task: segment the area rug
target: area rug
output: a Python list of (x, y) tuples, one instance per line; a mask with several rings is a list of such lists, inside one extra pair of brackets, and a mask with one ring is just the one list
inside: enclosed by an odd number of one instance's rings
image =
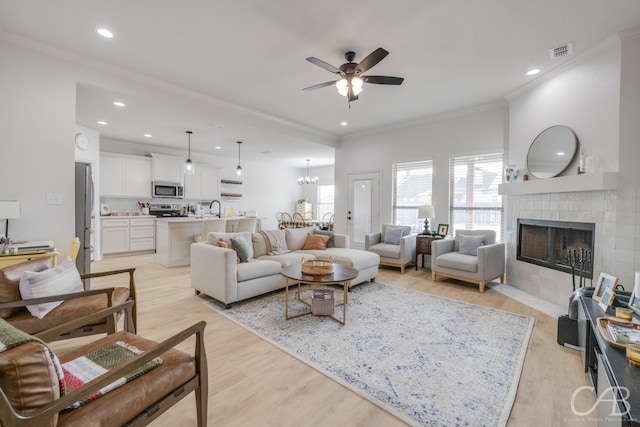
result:
[[(237, 303), (227, 310), (216, 301), (205, 302), (208, 306), (378, 405), (409, 424), (419, 426), (504, 426), (508, 419), (515, 396), (534, 320), (529, 317), (378, 283), (366, 283), (353, 288), (348, 297), (347, 324), (343, 326), (326, 317), (309, 315), (285, 321), (284, 316), (284, 291), (278, 291)], [(294, 299), (294, 293), (290, 292), (290, 313), (309, 309)], [(303, 296), (310, 298), (310, 287), (303, 287)], [(336, 317), (342, 317), (342, 308), (336, 308)], [(336, 298), (341, 297), (341, 290), (336, 289)]]

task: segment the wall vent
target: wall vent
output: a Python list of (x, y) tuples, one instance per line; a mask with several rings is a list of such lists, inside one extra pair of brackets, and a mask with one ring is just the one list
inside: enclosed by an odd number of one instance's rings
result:
[(573, 54), (573, 43), (569, 43), (549, 49), (549, 53), (551, 60), (567, 56)]

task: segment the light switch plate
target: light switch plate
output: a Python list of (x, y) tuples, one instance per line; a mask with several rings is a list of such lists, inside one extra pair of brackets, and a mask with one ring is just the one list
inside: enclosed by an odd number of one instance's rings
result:
[(46, 196), (46, 204), (49, 205), (61, 205), (62, 203), (62, 195), (58, 193), (47, 193)]

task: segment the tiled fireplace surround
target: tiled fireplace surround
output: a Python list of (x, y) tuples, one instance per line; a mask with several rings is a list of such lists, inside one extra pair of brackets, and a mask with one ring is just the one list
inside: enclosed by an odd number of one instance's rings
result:
[(503, 196), (505, 210), (507, 254), (507, 270), (506, 283), (508, 287), (514, 287), (566, 310), (572, 290), (571, 274), (516, 260), (517, 230), (517, 219), (521, 218), (595, 223), (594, 274), (594, 285), (601, 271), (620, 278), (620, 283), (629, 291), (633, 289), (634, 271), (640, 271), (640, 195), (637, 189), (611, 190), (513, 195)]

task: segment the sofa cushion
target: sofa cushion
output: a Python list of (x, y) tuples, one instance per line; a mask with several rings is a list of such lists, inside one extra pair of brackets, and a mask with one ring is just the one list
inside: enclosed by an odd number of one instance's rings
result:
[(395, 258), (399, 259), (401, 254), (401, 246), (398, 244), (379, 243), (372, 246), (368, 248), (368, 251), (376, 253), (382, 257), (389, 258)]
[(285, 232), (285, 236), (288, 249), (293, 251), (302, 249), (306, 240), (308, 233), (313, 233), (314, 227), (306, 227), (302, 228), (298, 228), (292, 229), (288, 228), (284, 230)]
[[(91, 314), (107, 307), (107, 298), (106, 294), (98, 294), (79, 298), (66, 300), (41, 320), (33, 316), (26, 310), (21, 311), (6, 320), (13, 325), (13, 326), (32, 335), (73, 320), (79, 317)], [(126, 302), (130, 297), (130, 291), (128, 287), (115, 287), (112, 297), (112, 304), (117, 305)], [(104, 321), (101, 319), (95, 323), (99, 324)]]
[(335, 247), (335, 232), (331, 231), (320, 230), (314, 229), (312, 234), (316, 234), (329, 236), (329, 239), (326, 246), (327, 248), (331, 248)]
[(276, 255), (266, 255), (259, 258), (261, 260), (268, 260), (278, 262), (283, 267), (291, 265), (300, 264), (305, 261), (311, 259), (316, 259), (317, 257), (312, 253), (311, 253), (297, 251), (284, 254)]
[[(37, 272), (52, 268), (53, 266), (51, 256), (45, 258), (35, 259), (6, 267), (0, 270), (0, 303), (12, 302), (21, 300), (19, 285), (21, 276), (24, 271), (33, 271)], [(7, 318), (17, 313), (22, 311), (26, 312), (26, 308), (18, 307), (16, 308), (10, 308), (0, 309), (0, 318)]]
[(447, 268), (474, 273), (478, 272), (478, 260), (477, 256), (466, 255), (458, 252), (450, 252), (436, 257), (436, 265), (440, 267)]
[(219, 239), (222, 239), (229, 242), (231, 245), (231, 238), (243, 238), (249, 245), (250, 249), (250, 253), (248, 259), (254, 258), (253, 252), (252, 237), (252, 232), (221, 233), (215, 232), (210, 232), (207, 237), (207, 241), (209, 244), (216, 245)]
[[(318, 250), (304, 251), (304, 254), (314, 255), (317, 259), (326, 259), (333, 258), (334, 262), (352, 267), (360, 271), (364, 270), (371, 267), (377, 267), (379, 263), (380, 259), (379, 255), (375, 253), (356, 249), (344, 248), (333, 248), (325, 250)], [(299, 254), (303, 252), (296, 252)]]
[(271, 260), (262, 260), (252, 259), (245, 263), (238, 264), (237, 273), (237, 281), (240, 282), (276, 274), (280, 274), (283, 266), (279, 263)]
[(245, 239), (238, 237), (230, 238), (232, 247), (236, 252), (238, 257), (240, 258), (240, 262), (247, 262), (252, 256), (253, 251), (251, 242), (247, 242)]
[(484, 236), (479, 236), (461, 235), (459, 238), (459, 253), (468, 255), (477, 256), (477, 251), (479, 247), (484, 245)]
[[(60, 397), (60, 389), (57, 374), (50, 353), (47, 348), (40, 343), (34, 342), (28, 342), (0, 353), (0, 386), (15, 410), (19, 413), (28, 413), (54, 401)], [(42, 425), (56, 426), (59, 415), (55, 414), (47, 423)]]
[(402, 227), (387, 227), (384, 234), (384, 243), (394, 245), (399, 245), (401, 238), (403, 235), (403, 231)]
[(304, 245), (302, 250), (326, 250), (328, 241), (329, 241), (330, 237), (325, 235), (312, 234), (308, 234)]
[(267, 254), (267, 247), (264, 234), (258, 233), (252, 233), (252, 242), (254, 254), (254, 258), (258, 258), (262, 256)]
[[(39, 272), (24, 271), (21, 278), (19, 286), (22, 299), (25, 300), (69, 293), (80, 292), (84, 290), (84, 286), (80, 278), (79, 272), (70, 257), (67, 257), (59, 266)], [(64, 302), (62, 300), (48, 303), (29, 305), (26, 307), (34, 317), (41, 319), (51, 311)]]

